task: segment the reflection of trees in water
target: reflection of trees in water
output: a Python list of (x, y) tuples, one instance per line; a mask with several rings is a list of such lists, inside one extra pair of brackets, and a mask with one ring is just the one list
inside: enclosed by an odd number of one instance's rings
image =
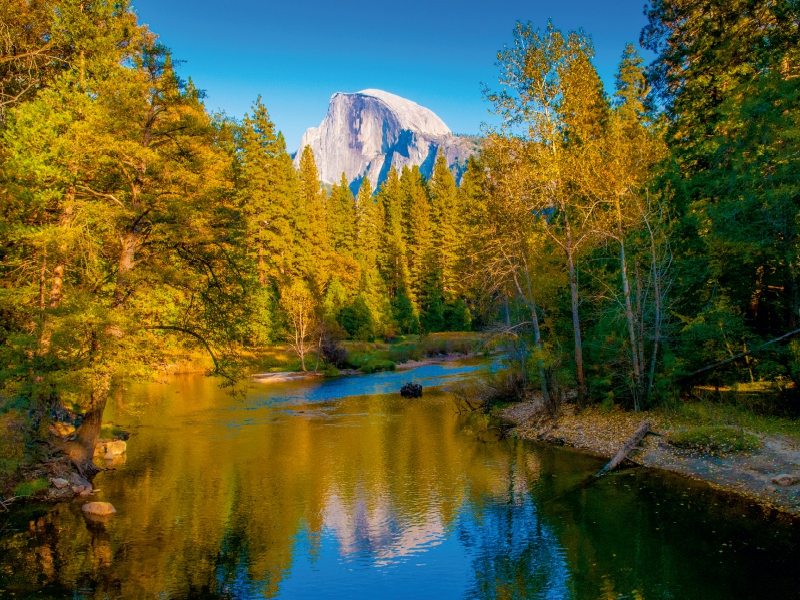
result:
[[(747, 533), (755, 542), (736, 550), (748, 559), (731, 572), (709, 565), (709, 582), (689, 580), (710, 551), (709, 530), (724, 531), (724, 522), (687, 524), (689, 500), (680, 485), (672, 495), (662, 482), (637, 491), (633, 474), (621, 472), (582, 490), (580, 479), (598, 469), (598, 460), (557, 449), (536, 449), (509, 439), (493, 444), (478, 443), (461, 432), (449, 400), (428, 392), (424, 401), (402, 401), (385, 396), (354, 398), (324, 407), (258, 408), (228, 400), (207, 379), (189, 378), (128, 399), (128, 406), (147, 404), (147, 422), (135, 432), (124, 471), (101, 476), (99, 486), (120, 512), (102, 528), (87, 524), (77, 504), (61, 504), (48, 511), (13, 513), (15, 534), (0, 533), (0, 588), (44, 592), (43, 597), (70, 597), (76, 589), (85, 598), (213, 597), (217, 598), (274, 597), (288, 589), (292, 572), (324, 556), (371, 569), (410, 563), (439, 544), (462, 544), (471, 560), (473, 580), (462, 582), (471, 597), (593, 598), (640, 589), (648, 600), (668, 597), (657, 590), (681, 590), (676, 580), (703, 591), (745, 589), (747, 577), (764, 586), (763, 578), (752, 577), (780, 557), (755, 547), (776, 548), (775, 529)], [(797, 549), (789, 544), (780, 551), (786, 566), (773, 575), (779, 591), (792, 575)], [(713, 504), (701, 510), (701, 520), (722, 509)], [(739, 507), (720, 520), (742, 519)], [(319, 561), (319, 581), (325, 584), (325, 561)], [(796, 530), (783, 530), (786, 539), (796, 539)]]
[(472, 563), (475, 578), (466, 595), (470, 598), (535, 598), (562, 599), (570, 597), (569, 589), (570, 575), (564, 551), (552, 529), (542, 522), (533, 503), (527, 503), (518, 505), (503, 503), (487, 507), (479, 517), (469, 518), (465, 515), (458, 531), (461, 542), (474, 556)]
[(460, 541), (473, 557), (472, 564), (474, 579), (465, 596), (469, 598), (538, 598), (558, 600), (570, 597), (570, 574), (565, 550), (553, 529), (542, 516), (528, 489), (536, 486), (541, 475), (541, 467), (536, 457), (518, 443), (508, 461), (495, 465), (496, 473), (505, 475), (506, 490), (495, 489), (491, 497), (481, 497), (473, 492), (473, 501), (466, 507), (457, 531)]
[(430, 394), (424, 403), (402, 403), (379, 396), (348, 400), (344, 408), (293, 414), (263, 409), (272, 421), (254, 426), (241, 423), (232, 435), (227, 424), (255, 414), (239, 415), (235, 404), (222, 414), (215, 407), (213, 383), (192, 379), (160, 390), (169, 400), (160, 402), (149, 387), (143, 395), (151, 405), (145, 413), (161, 424), (136, 430), (123, 476), (112, 476), (99, 483), (119, 511), (105, 531), (88, 528), (77, 506), (59, 505), (48, 513), (49, 533), (31, 540), (21, 533), (14, 556), (4, 552), (13, 543), (9, 537), (0, 538), (0, 587), (8, 581), (1, 568), (13, 565), (21, 589), (37, 589), (46, 579), (69, 590), (83, 588), (87, 597), (218, 597), (277, 596), (299, 553), (313, 557), (324, 551), (345, 558), (365, 559), (373, 568), (401, 563), (442, 543), (469, 503), (475, 516), (510, 495), (518, 499), (527, 495), (527, 480), (513, 475), (512, 444), (479, 444), (460, 433), (449, 400)]

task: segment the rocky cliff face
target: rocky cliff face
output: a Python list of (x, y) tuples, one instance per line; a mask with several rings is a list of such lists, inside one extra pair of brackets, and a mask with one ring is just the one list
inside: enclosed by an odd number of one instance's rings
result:
[(355, 188), (365, 174), (374, 188), (384, 181), (392, 165), (399, 171), (405, 166), (419, 165), (424, 176), (431, 174), (438, 151), (442, 149), (452, 170), (459, 178), (470, 155), (476, 152), (477, 142), (476, 138), (453, 135), (443, 121), (431, 111), (413, 102), (383, 91), (370, 89), (351, 94), (337, 93), (332, 96), (327, 114), (319, 127), (307, 129), (294, 160), (297, 167), (305, 145), (313, 150), (321, 181), (328, 183), (339, 183), (343, 171)]

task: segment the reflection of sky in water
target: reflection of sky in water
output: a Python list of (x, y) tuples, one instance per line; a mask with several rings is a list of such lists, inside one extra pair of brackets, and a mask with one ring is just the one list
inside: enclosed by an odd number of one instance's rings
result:
[[(482, 495), (476, 506), (466, 495), (453, 521), (447, 523), (441, 512), (441, 498), (427, 497), (427, 510), (412, 515), (400, 510), (388, 489), (380, 491), (357, 488), (354, 494), (330, 489), (322, 514), (322, 530), (317, 536), (304, 527), (295, 535), (291, 570), (273, 591), (244, 567), (251, 559), (246, 547), (228, 555), (226, 563), (216, 566), (220, 588), (232, 597), (242, 598), (279, 596), (289, 598), (323, 597), (340, 598), (366, 597), (393, 598), (430, 597), (450, 598), (502, 596), (555, 599), (568, 598), (570, 574), (564, 551), (551, 527), (539, 515), (525, 478), (516, 471), (509, 490), (501, 483), (496, 494)], [(368, 415), (325, 402), (351, 396), (397, 395), (401, 385), (411, 380), (429, 388), (451, 383), (482, 370), (501, 368), (500, 360), (490, 365), (447, 363), (430, 365), (403, 372), (387, 372), (330, 380), (264, 384), (242, 404), (228, 408), (259, 416), (228, 420), (228, 427), (238, 428), (271, 420), (296, 417), (356, 420), (355, 424)], [(530, 574), (504, 592), (497, 584), (512, 581), (516, 572)], [(530, 476), (538, 477), (536, 470), (528, 469)], [(320, 576), (324, 576), (324, 590), (320, 588)], [(292, 410), (275, 412), (276, 407)]]
[[(296, 559), (288, 578), (281, 583), (279, 596), (289, 598), (321, 597), (420, 598), (530, 598), (560, 600), (570, 597), (570, 574), (565, 551), (551, 527), (541, 519), (530, 495), (520, 501), (508, 503), (506, 498), (482, 498), (480, 511), (470, 504), (464, 506), (453, 524), (445, 529), (439, 514), (434, 510), (416, 523), (397, 522), (397, 513), (388, 506), (368, 510), (363, 500), (347, 508), (333, 499), (335, 505), (326, 516), (324, 531), (315, 550), (307, 535), (298, 535), (295, 547)], [(324, 572), (329, 596), (320, 590), (318, 578)], [(353, 572), (358, 572), (357, 586), (353, 585)]]
[[(797, 528), (763, 518), (760, 513), (674, 478), (633, 469), (615, 473), (583, 489), (579, 483), (603, 466), (601, 459), (509, 439), (486, 445), (465, 432), (473, 426), (455, 412), (445, 394), (429, 390), (420, 401), (399, 398), (399, 385), (413, 379), (430, 388), (476, 373), (478, 366), (447, 362), (407, 372), (374, 374), (336, 380), (259, 385), (247, 401), (231, 397), (206, 378), (184, 377), (137, 388), (115, 400), (109, 419), (133, 426), (127, 461), (98, 476), (103, 501), (111, 502), (119, 513), (105, 526), (88, 525), (75, 502), (11, 512), (8, 530), (0, 532), (0, 590), (16, 589), (16, 597), (145, 598), (480, 598), (645, 598), (649, 600), (796, 597)], [(125, 407), (147, 405), (135, 418)]]
[(241, 407), (250, 410), (266, 405), (273, 406), (279, 404), (303, 404), (326, 401), (352, 396), (398, 394), (402, 385), (408, 382), (420, 383), (424, 388), (438, 386), (460, 380), (481, 370), (498, 368), (499, 362), (490, 365), (466, 365), (453, 362), (428, 365), (406, 371), (382, 372), (373, 374), (314, 381), (266, 383), (259, 383), (256, 390)]

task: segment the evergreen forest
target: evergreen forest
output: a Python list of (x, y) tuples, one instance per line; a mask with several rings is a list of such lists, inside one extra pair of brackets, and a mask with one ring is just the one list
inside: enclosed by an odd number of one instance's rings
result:
[[(479, 331), (504, 346), (521, 395), (539, 393), (554, 410), (566, 400), (638, 411), (679, 400), (696, 386), (760, 385), (794, 398), (800, 382), (800, 135), (800, 4), (795, 0), (651, 0), (639, 45), (657, 57), (647, 65), (633, 43), (622, 49), (613, 90), (604, 86), (594, 64), (592, 38), (586, 31), (561, 31), (556, 24), (517, 23), (496, 59), (497, 80), (483, 89), (486, 105), (500, 120), (483, 131), (479, 150), (462, 174), (454, 174), (441, 154), (429, 179), (418, 168), (393, 170), (376, 191), (367, 180), (322, 186), (311, 148), (303, 149), (298, 170), (261, 97), (241, 120), (209, 111), (199, 90), (155, 33), (140, 23), (129, 0), (4, 0), (0, 5), (0, 477), (12, 477), (23, 464), (41, 459), (56, 445), (83, 471), (89, 471), (107, 400), (117, 385), (156, 377), (185, 348), (210, 355), (214, 374), (234, 389), (250, 371), (252, 357), (271, 346), (288, 344), (306, 371), (342, 367), (342, 340), (382, 341), (441, 332)], [(76, 411), (84, 417), (74, 439), (53, 441), (47, 425), (63, 411)]]

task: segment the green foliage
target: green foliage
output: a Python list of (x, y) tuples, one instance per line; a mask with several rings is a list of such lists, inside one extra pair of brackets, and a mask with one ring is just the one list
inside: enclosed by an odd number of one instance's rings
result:
[(427, 287), (422, 306), (422, 315), (420, 319), (420, 325), (422, 330), (426, 332), (439, 332), (445, 330), (445, 309), (443, 293), (437, 284), (433, 283)]
[[(351, 365), (373, 371), (403, 360), (479, 350), (476, 338), (436, 338), (435, 333), (491, 326), (505, 346), (522, 385), (546, 392), (577, 385), (591, 400), (639, 409), (674, 400), (678, 388), (703, 381), (683, 378), (703, 366), (733, 357), (800, 326), (800, 227), (797, 212), (800, 128), (800, 15), (796, 2), (653, 0), (642, 40), (658, 57), (647, 71), (632, 45), (624, 49), (611, 98), (603, 91), (588, 34), (517, 24), (512, 43), (499, 54), (501, 91), (486, 94), (505, 125), (484, 138), (480, 155), (469, 160), (460, 188), (440, 151), (427, 181), (418, 167), (391, 170), (376, 194), (365, 177), (354, 199), (347, 176), (330, 188), (321, 185), (312, 150), (304, 148), (296, 171), (283, 139), (259, 97), (241, 123), (208, 114), (200, 91), (178, 75), (170, 53), (137, 18), (129, 3), (54, 1), (5, 3), (0, 10), (7, 50), (0, 65), (0, 372), (0, 477), (9, 477), (34, 450), (46, 412), (62, 404), (101, 411), (115, 380), (153, 378), (176, 353), (201, 351), (211, 355), (215, 373), (237, 380), (247, 355), (289, 338), (299, 358), (263, 357), (268, 368), (301, 368), (322, 342), (330, 374), (347, 360), (340, 347), (338, 325), (355, 341), (425, 332), (424, 338), (351, 353)], [(800, 342), (793, 339), (709, 372), (704, 381), (717, 385), (770, 382), (781, 389), (800, 389)], [(665, 110), (658, 114), (651, 88)]]
[(32, 497), (45, 490), (50, 487), (50, 482), (45, 478), (40, 478), (35, 480), (23, 482), (17, 485), (14, 490), (14, 496), (22, 498), (23, 497)]
[(471, 330), (471, 315), (468, 307), (465, 301), (460, 297), (451, 302), (446, 304), (444, 308), (444, 324), (443, 331), (460, 332), (467, 332)]
[(123, 429), (117, 425), (113, 424), (109, 424), (107, 425), (103, 425), (100, 432), (100, 439), (111, 439), (115, 437), (124, 433)]
[(682, 431), (670, 436), (670, 443), (676, 447), (691, 450), (717, 455), (752, 452), (759, 449), (761, 445), (759, 438), (752, 434), (743, 431), (721, 426), (709, 426)]
[(374, 341), (375, 336), (374, 321), (371, 312), (362, 295), (358, 295), (350, 305), (344, 307), (339, 311), (337, 320), (342, 327), (348, 334), (350, 338), (369, 342)]
[(366, 374), (383, 371), (396, 371), (396, 363), (389, 360), (369, 360), (359, 366), (360, 371)]
[(407, 334), (419, 332), (419, 319), (415, 308), (405, 288), (400, 288), (397, 292), (396, 296), (392, 299), (392, 307), (393, 317), (399, 328), (402, 332)]
[(324, 377), (329, 378), (335, 378), (340, 376), (340, 370), (334, 366), (327, 366), (323, 373)]
[(23, 430), (24, 421), (19, 412), (11, 410), (0, 414), (0, 487), (14, 475), (23, 460), (25, 448)]

